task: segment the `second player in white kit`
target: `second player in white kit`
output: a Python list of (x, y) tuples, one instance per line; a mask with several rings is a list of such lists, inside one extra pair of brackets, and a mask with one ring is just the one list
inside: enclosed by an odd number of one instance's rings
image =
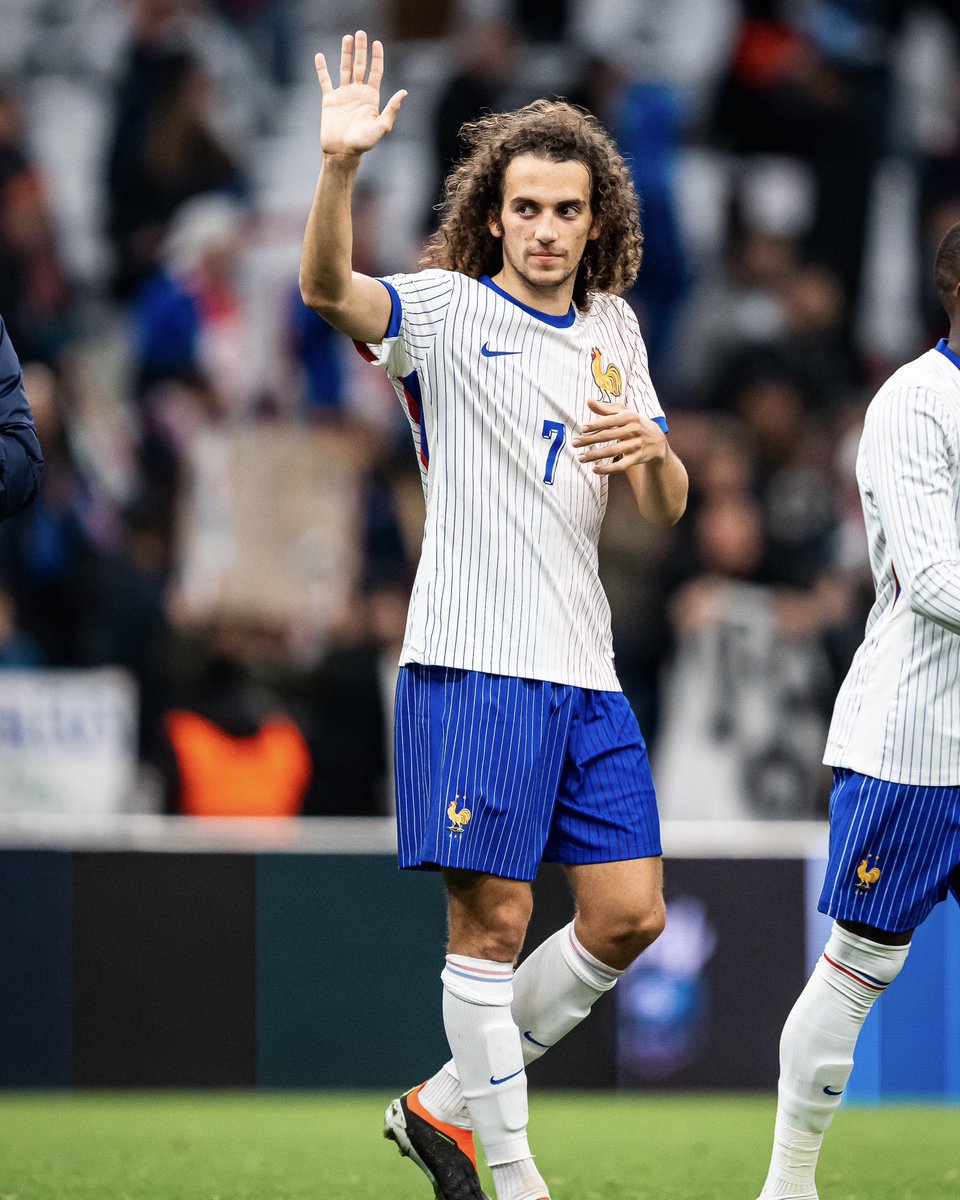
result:
[(894, 373), (869, 404), (856, 464), (876, 596), (861, 644), (838, 696), (823, 761), (835, 768), (830, 805), (830, 851), (819, 909), (835, 918), (832, 935), (785, 1024), (780, 1043), (780, 1081), (773, 1153), (761, 1200), (817, 1200), (815, 1173), (821, 1146), (845, 1090), (859, 1033), (874, 1003), (903, 969), (914, 930), (951, 894), (960, 901), (960, 227), (948, 231), (937, 252), (934, 278), (951, 323), (950, 337)]

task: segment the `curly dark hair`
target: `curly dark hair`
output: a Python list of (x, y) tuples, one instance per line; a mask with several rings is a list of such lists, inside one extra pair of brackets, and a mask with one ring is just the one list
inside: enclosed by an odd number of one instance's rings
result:
[(945, 298), (955, 291), (960, 280), (960, 222), (949, 228), (939, 244), (934, 265), (934, 279), (938, 292)]
[(488, 222), (500, 220), (506, 169), (514, 158), (528, 153), (554, 162), (579, 161), (587, 168), (591, 179), (590, 204), (594, 221), (600, 225), (599, 238), (588, 241), (577, 272), (573, 298), (579, 309), (588, 311), (593, 292), (623, 293), (633, 285), (641, 262), (642, 246), (638, 199), (628, 167), (607, 133), (593, 115), (565, 101), (538, 100), (516, 111), (486, 115), (462, 127), (461, 135), (470, 152), (450, 171), (445, 183), (440, 226), (426, 246), (426, 261), (432, 266), (458, 271), (475, 278), (496, 274), (502, 267), (502, 243), (489, 232)]

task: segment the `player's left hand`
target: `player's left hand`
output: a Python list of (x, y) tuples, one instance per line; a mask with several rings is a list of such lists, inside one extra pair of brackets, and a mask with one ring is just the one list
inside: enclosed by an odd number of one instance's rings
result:
[(583, 424), (577, 437), (571, 442), (575, 448), (588, 447), (578, 456), (581, 462), (598, 464), (593, 468), (596, 474), (605, 475), (625, 471), (632, 466), (643, 463), (661, 462), (666, 459), (668, 445), (666, 437), (660, 426), (624, 405), (590, 400), (587, 405), (597, 417)]

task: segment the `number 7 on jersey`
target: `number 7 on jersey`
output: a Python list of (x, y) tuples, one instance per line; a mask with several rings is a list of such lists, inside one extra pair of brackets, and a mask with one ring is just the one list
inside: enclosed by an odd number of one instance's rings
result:
[(566, 430), (564, 424), (560, 422), (545, 420), (542, 429), (542, 438), (553, 441), (548, 452), (544, 477), (544, 483), (553, 484), (557, 459), (566, 439)]

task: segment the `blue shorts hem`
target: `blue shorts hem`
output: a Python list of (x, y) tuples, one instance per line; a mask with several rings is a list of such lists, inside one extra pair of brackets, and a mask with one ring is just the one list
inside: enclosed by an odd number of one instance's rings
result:
[(454, 863), (445, 863), (432, 859), (423, 858), (398, 862), (398, 869), (403, 870), (437, 872), (444, 870), (453, 870), (472, 871), (497, 878), (510, 879), (525, 882), (532, 882), (536, 879), (538, 864), (535, 864), (528, 874), (528, 868), (517, 868), (513, 870), (506, 870), (498, 865), (492, 866), (481, 863), (458, 861)]
[(818, 911), (829, 916), (834, 920), (855, 923), (890, 933), (903, 933), (915, 930), (926, 920), (937, 904), (932, 903), (924, 908), (922, 912), (915, 910), (910, 915), (898, 914), (895, 918), (883, 919), (872, 919), (870, 914), (853, 911), (850, 905), (836, 904), (832, 906), (822, 898), (818, 904)]
[(564, 865), (589, 865), (625, 861), (662, 856), (662, 844), (658, 841), (637, 844), (624, 848), (602, 848), (592, 851), (572, 850), (568, 852), (558, 851), (543, 854), (542, 861)]

